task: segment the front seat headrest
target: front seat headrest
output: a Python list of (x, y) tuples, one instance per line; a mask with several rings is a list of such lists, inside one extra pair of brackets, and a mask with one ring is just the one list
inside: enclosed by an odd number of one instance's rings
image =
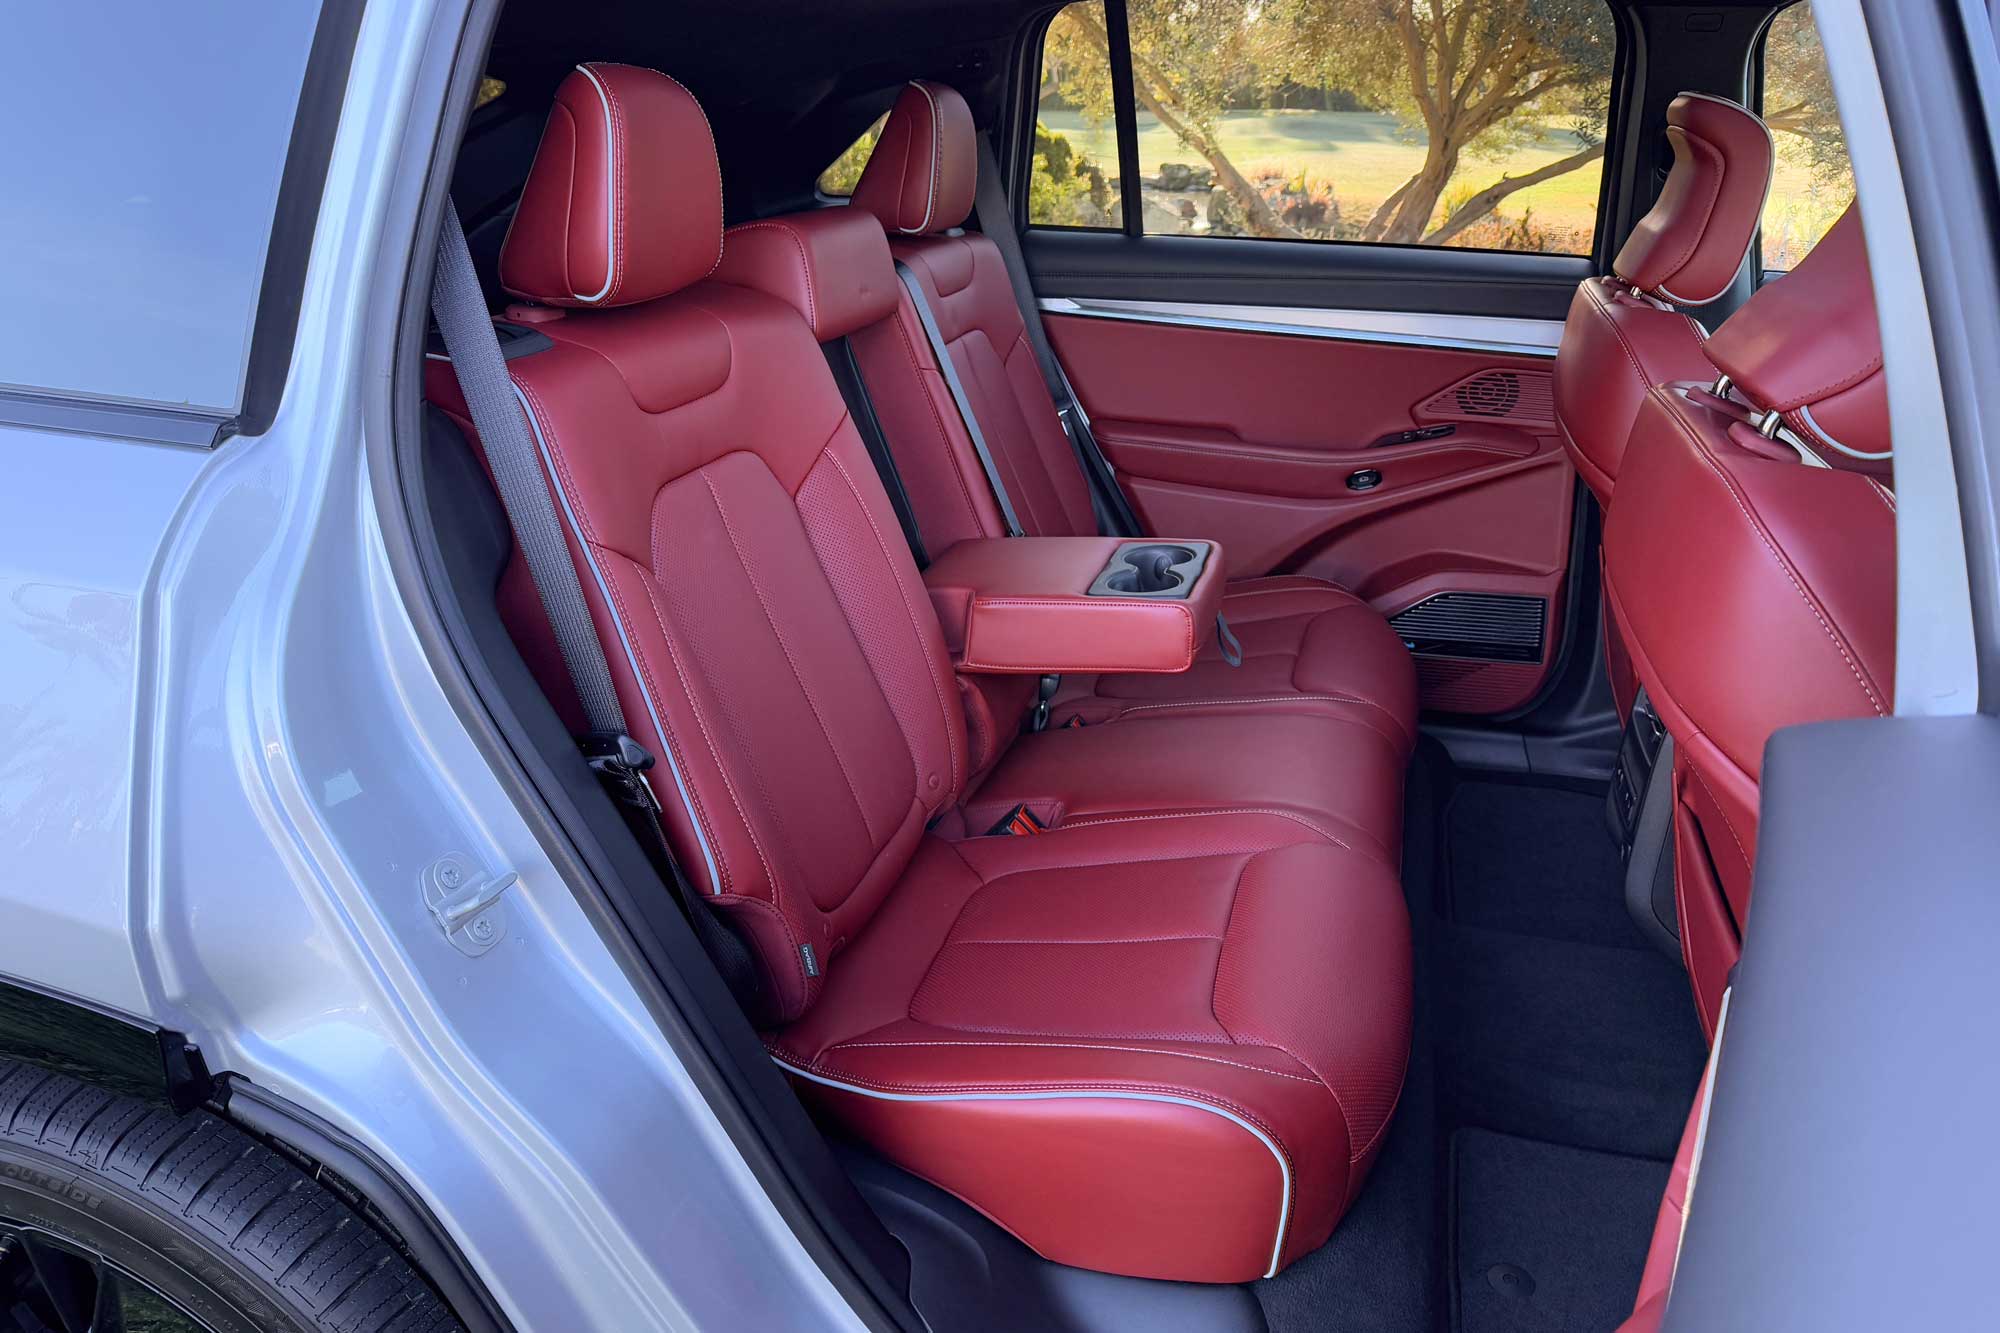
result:
[(1772, 175), (1774, 153), (1770, 132), (1760, 118), (1733, 102), (1701, 94), (1682, 93), (1667, 107), (1667, 132), (1675, 157), (1658, 201), (1636, 227), (1614, 260), (1613, 273), (1639, 290), (1685, 305), (1704, 305), (1721, 297), (1733, 282), (1756, 235)]

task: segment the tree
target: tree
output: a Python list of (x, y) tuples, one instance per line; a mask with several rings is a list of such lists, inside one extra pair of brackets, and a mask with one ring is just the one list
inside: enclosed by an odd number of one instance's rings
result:
[[(1130, 0), (1129, 11), (1135, 95), (1142, 106), (1208, 162), (1256, 236), (1293, 234), (1224, 152), (1214, 129), (1223, 109), (1250, 87), (1307, 86), (1351, 95), (1372, 108), (1393, 113), (1424, 135), (1423, 163), (1381, 204), (1362, 232), (1363, 239), (1437, 244), (1459, 235), (1519, 190), (1577, 169), (1604, 153), (1597, 129), (1605, 103), (1616, 35), (1602, 0)], [(1072, 5), (1051, 28), (1050, 44), (1066, 77), (1065, 94), (1086, 110), (1109, 116), (1109, 79), (1102, 71), (1106, 40), (1097, 6)], [(1465, 159), (1496, 155), (1540, 136), (1549, 119), (1574, 118), (1577, 150), (1525, 176), (1502, 178), (1473, 192), (1434, 228), (1432, 219)]]
[(1848, 177), (1849, 165), (1826, 57), (1808, 7), (1802, 4), (1784, 11), (1772, 23), (1766, 37), (1764, 58), (1766, 125), (1777, 135), (1790, 136), (1786, 146), (1800, 146), (1819, 183), (1837, 185)]
[[(1182, 0), (1177, 5), (1139, 2), (1130, 6), (1135, 95), (1139, 104), (1210, 164), (1219, 185), (1236, 201), (1253, 236), (1294, 237), (1297, 233), (1278, 219), (1270, 204), (1227, 157), (1214, 134), (1214, 123), (1235, 84), (1250, 73), (1246, 47), (1252, 28), (1250, 15), (1259, 8), (1256, 0)], [(1073, 3), (1051, 25), (1048, 47), (1069, 77), (1062, 87), (1071, 100), (1101, 121), (1111, 117), (1111, 86), (1106, 61), (1108, 38), (1099, 5)]]

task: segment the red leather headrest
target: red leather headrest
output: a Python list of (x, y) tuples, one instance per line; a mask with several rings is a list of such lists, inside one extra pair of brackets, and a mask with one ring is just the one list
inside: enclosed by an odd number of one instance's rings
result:
[(1642, 290), (1684, 305), (1703, 305), (1718, 299), (1731, 285), (1754, 238), (1771, 179), (1774, 152), (1769, 131), (1758, 117), (1733, 102), (1700, 94), (1683, 94), (1674, 99), (1667, 111), (1668, 133), (1675, 160), (1658, 201), (1627, 240), (1612, 264), (1616, 275)]
[(887, 229), (909, 235), (933, 234), (962, 225), (972, 210), (976, 184), (977, 158), (974, 124), (968, 107), (961, 95), (943, 84), (920, 80), (908, 84), (894, 104), (880, 138), (852, 194), (851, 203), (873, 213)]
[(818, 341), (828, 342), (888, 317), (896, 310), (899, 286), (883, 228), (875, 216), (851, 206), (826, 208), (737, 225), (725, 233), (724, 256), (714, 275), (718, 280), (767, 292), (795, 307), (806, 320)]
[(595, 62), (578, 66), (560, 86), (500, 257), (499, 276), (504, 288), (527, 299), (556, 306), (607, 307), (633, 304), (664, 296), (702, 279), (715, 267), (721, 253), (722, 209), (720, 173), (712, 134), (702, 109), (680, 83), (654, 70)]
[(1827, 447), (1826, 461), (1877, 470), (1887, 462), (1892, 449), (1881, 337), (1860, 214), (1853, 204), (1791, 273), (1768, 284), (1718, 329), (1704, 347), (1709, 358), (1755, 406), (1776, 410), (1809, 441)]

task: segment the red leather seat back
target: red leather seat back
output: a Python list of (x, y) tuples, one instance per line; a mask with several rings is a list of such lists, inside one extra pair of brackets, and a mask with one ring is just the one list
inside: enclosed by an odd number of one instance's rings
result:
[[(1720, 399), (1699, 383), (1656, 387), (1641, 406), (1605, 536), (1606, 597), (1637, 672), (1675, 739), (1676, 863), (1683, 943), (1704, 1021), (1712, 1024), (1749, 905), (1757, 826), (1757, 790), (1765, 741), (1778, 727), (1833, 718), (1885, 716), (1893, 709), (1896, 575), (1894, 497), (1873, 476), (1809, 464), (1790, 446), (1756, 429), (1777, 402), (1799, 411), (1855, 391), (1879, 373), (1880, 355), (1873, 303), (1854, 294), (1868, 282), (1857, 216), (1850, 212), (1799, 270), (1760, 291), (1711, 343), (1726, 370), (1754, 392)], [(1858, 413), (1840, 418), (1852, 441), (1872, 452), (1887, 453), (1886, 418), (1880, 437), (1860, 432)]]
[[(939, 628), (889, 507), (810, 331), (782, 300), (705, 278), (720, 256), (721, 212), (713, 143), (695, 101), (666, 75), (625, 66), (591, 65), (565, 80), (502, 256), (502, 278), (515, 294), (546, 305), (588, 306), (536, 325), (555, 345), (508, 362), (522, 405), (544, 451), (630, 726), (663, 762), (654, 777), (675, 849), (697, 884), (739, 920), (770, 977), (770, 1019), (795, 1018), (817, 997), (828, 963), (867, 922), (908, 863), (928, 821), (955, 804), (966, 777), (965, 727)], [(458, 398), (448, 374), (432, 373), (433, 395), (450, 406)], [(610, 117), (611, 136), (587, 132), (591, 115)]]
[(1615, 258), (1612, 276), (1583, 282), (1574, 298), (1556, 364), (1554, 384), (1558, 420), (1573, 463), (1601, 502), (1608, 505), (1640, 402), (1654, 384), (1709, 377), (1702, 326), (1673, 305), (1703, 305), (1718, 299), (1732, 284), (1756, 232), (1773, 165), (1770, 134), (1759, 118), (1733, 103), (1699, 94), (1683, 94), (1670, 104), (1666, 118), (1675, 160), (1661, 195)]
[[(973, 122), (962, 96), (945, 85), (920, 80), (904, 88), (852, 196), (852, 206), (874, 214), (889, 234), (892, 253), (920, 282), (1026, 536), (1093, 536), (1097, 531), (1089, 490), (1036, 362), (1003, 258), (990, 239), (959, 230), (972, 211), (977, 165)], [(1005, 529), (979, 461), (942, 378), (935, 370), (918, 315), (907, 295), (902, 295), (896, 319), (855, 331), (851, 344), (928, 546), (936, 552), (966, 538), (1004, 535)]]

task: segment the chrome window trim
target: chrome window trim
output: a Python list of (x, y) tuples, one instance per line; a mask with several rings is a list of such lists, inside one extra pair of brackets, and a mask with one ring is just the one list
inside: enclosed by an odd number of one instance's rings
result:
[(1049, 297), (1038, 301), (1043, 313), (1226, 330), (1313, 337), (1339, 341), (1419, 346), (1553, 359), (1564, 329), (1561, 321), (1454, 314), (1088, 298)]

